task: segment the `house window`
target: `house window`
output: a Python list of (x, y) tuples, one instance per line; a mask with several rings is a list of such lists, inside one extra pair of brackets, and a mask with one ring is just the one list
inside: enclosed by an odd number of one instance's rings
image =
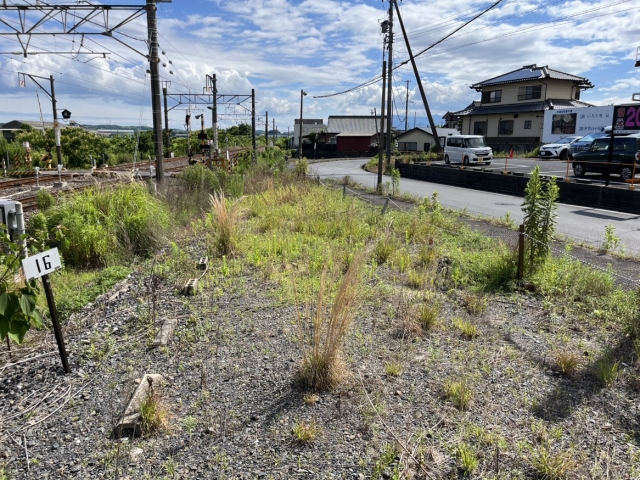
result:
[(417, 142), (398, 142), (398, 150), (401, 151), (417, 151)]
[(499, 134), (502, 135), (509, 135), (513, 134), (513, 129), (514, 121), (512, 120), (503, 120), (499, 122)]
[(482, 92), (482, 100), (481, 98), (482, 103), (497, 103), (501, 102), (501, 90), (494, 90), (496, 91)]
[(541, 98), (541, 92), (542, 86), (530, 86), (526, 87), (520, 87), (518, 93), (518, 101), (524, 100), (539, 99)]
[(487, 129), (487, 124), (486, 120), (481, 122), (474, 122), (474, 135), (486, 135)]
[(526, 120), (524, 123), (524, 129), (531, 129), (532, 127), (532, 121), (530, 120)]

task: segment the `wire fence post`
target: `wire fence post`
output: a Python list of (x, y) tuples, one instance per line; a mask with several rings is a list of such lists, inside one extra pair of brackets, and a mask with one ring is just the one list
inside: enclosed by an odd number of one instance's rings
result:
[(524, 264), (525, 242), (525, 227), (523, 223), (519, 227), (518, 250), (518, 257), (517, 280), (520, 281), (523, 279), (524, 273)]
[(388, 196), (385, 201), (385, 203), (382, 210), (381, 215), (384, 215), (388, 206), (390, 200)]
[(347, 185), (345, 182), (343, 185), (343, 199), (345, 198), (346, 194), (346, 189)]
[(317, 178), (317, 184), (319, 187), (321, 182), (320, 179), (320, 175), (318, 175)]

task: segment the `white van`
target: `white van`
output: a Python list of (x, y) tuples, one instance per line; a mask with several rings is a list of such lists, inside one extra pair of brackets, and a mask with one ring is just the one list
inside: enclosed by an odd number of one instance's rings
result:
[(445, 163), (460, 163), (464, 165), (478, 164), (487, 165), (491, 164), (493, 157), (492, 149), (486, 145), (483, 136), (475, 135), (452, 135), (445, 138), (444, 157)]

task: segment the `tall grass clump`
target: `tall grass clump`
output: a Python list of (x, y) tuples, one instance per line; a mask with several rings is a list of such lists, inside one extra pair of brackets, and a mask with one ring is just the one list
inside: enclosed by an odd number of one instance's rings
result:
[(303, 357), (299, 372), (299, 377), (304, 386), (319, 390), (331, 389), (341, 383), (345, 379), (346, 369), (341, 354), (345, 336), (351, 324), (358, 306), (358, 291), (361, 280), (362, 266), (364, 262), (364, 254), (357, 254), (344, 275), (330, 309), (326, 307), (331, 291), (331, 286), (334, 282), (330, 281), (326, 268), (322, 274), (315, 308), (312, 314), (310, 308), (299, 318), (301, 344)]
[(237, 229), (241, 213), (240, 204), (241, 198), (232, 202), (226, 200), (223, 193), (218, 193), (210, 195), (210, 203), (212, 210), (207, 216), (206, 225), (212, 230), (211, 239), (211, 246), (217, 254), (227, 256), (232, 256), (236, 251), (238, 239)]
[(68, 267), (95, 267), (128, 262), (137, 256), (146, 257), (156, 251), (161, 245), (169, 224), (169, 217), (166, 206), (151, 195), (145, 187), (137, 184), (128, 184), (106, 189), (97, 188), (86, 190), (81, 193), (70, 196), (43, 212), (46, 217), (47, 233), (51, 241), (56, 243)]

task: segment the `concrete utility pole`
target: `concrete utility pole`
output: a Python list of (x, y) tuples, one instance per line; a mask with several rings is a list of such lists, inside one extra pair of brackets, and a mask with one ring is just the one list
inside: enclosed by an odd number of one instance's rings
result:
[(300, 112), (299, 133), (299, 141), (298, 148), (299, 146), (298, 154), (298, 158), (301, 159), (302, 157), (302, 136), (303, 114), (303, 97), (307, 95), (307, 94), (302, 88), (301, 90)]
[(156, 181), (161, 184), (164, 179), (164, 157), (162, 137), (162, 113), (161, 108), (159, 66), (157, 20), (157, 8), (155, 0), (146, 0), (147, 21), (149, 44), (149, 60), (151, 76), (152, 106), (154, 141), (156, 156)]
[[(377, 180), (377, 186), (379, 192), (382, 184), (383, 160), (383, 155), (384, 157), (383, 148), (384, 129), (385, 111), (385, 104), (386, 82), (386, 60), (383, 60), (382, 73), (382, 93), (381, 116), (380, 122), (379, 145), (378, 173)], [(383, 51), (383, 57), (384, 55), (384, 49)]]
[(274, 141), (274, 146), (275, 146), (278, 140), (277, 132), (275, 124), (275, 119), (272, 120), (273, 125), (272, 132), (273, 135), (275, 140)]
[(268, 111), (266, 111), (265, 120), (265, 146), (267, 147), (269, 146), (268, 141), (268, 128), (269, 124), (268, 115)]
[(405, 81), (407, 85), (406, 104), (405, 121), (405, 132), (409, 131), (408, 130), (408, 120), (409, 100), (409, 86), (410, 80), (405, 80)]
[(53, 108), (53, 114), (54, 132), (58, 165), (63, 165), (62, 159), (60, 131), (60, 127), (57, 116), (57, 104), (55, 96), (54, 79), (52, 75), (50, 75), (50, 79), (51, 97)]
[(212, 122), (213, 150), (217, 155), (219, 148), (218, 141), (217, 116), (218, 118), (217, 109), (217, 81), (216, 74), (212, 74), (212, 94), (213, 98), (212, 113)]
[(388, 88), (387, 94), (388, 98), (387, 103), (387, 142), (386, 147), (387, 161), (389, 166), (392, 166), (391, 154), (392, 148), (393, 104), (392, 106), (393, 68), (393, 0), (390, 0), (389, 13), (389, 23), (388, 46), (389, 53), (388, 54), (388, 61), (387, 66), (388, 70), (387, 75)]
[(252, 142), (253, 154), (252, 152), (253, 160), (254, 165), (257, 163), (256, 146), (256, 122), (255, 99), (255, 89), (252, 89)]
[(418, 86), (421, 94), (422, 99), (430, 124), (435, 143), (435, 151), (440, 151), (440, 141), (437, 133), (436, 126), (431, 113), (417, 67), (406, 32), (399, 10), (396, 0), (389, 0), (394, 4), (405, 41)]

